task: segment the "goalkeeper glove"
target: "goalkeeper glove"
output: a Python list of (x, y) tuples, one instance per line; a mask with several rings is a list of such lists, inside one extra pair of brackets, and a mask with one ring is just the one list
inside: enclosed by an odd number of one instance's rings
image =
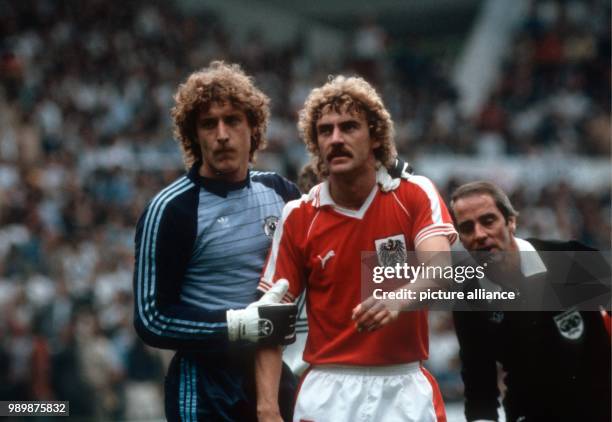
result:
[(229, 340), (234, 341), (243, 340), (268, 345), (285, 345), (293, 343), (296, 339), (295, 326), (297, 311), (297, 304), (283, 304), (279, 303), (288, 289), (288, 280), (281, 279), (257, 301), (249, 305), (246, 309), (236, 310), (230, 310), (226, 312)]

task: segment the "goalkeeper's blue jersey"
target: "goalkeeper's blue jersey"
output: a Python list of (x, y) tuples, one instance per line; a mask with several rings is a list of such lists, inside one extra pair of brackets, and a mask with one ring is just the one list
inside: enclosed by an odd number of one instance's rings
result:
[(225, 313), (227, 309), (243, 308), (256, 299), (256, 289), (275, 229), (285, 203), (300, 196), (297, 186), (274, 173), (250, 171), (243, 182), (229, 183), (201, 177), (198, 173), (199, 162), (188, 173), (158, 193), (147, 206), (137, 225), (136, 236), (134, 283), (135, 313), (135, 328), (147, 344), (157, 347), (176, 349), (224, 350), (228, 345)]

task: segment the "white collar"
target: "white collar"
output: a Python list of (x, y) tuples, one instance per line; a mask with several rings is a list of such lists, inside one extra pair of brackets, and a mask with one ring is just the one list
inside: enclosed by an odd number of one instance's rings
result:
[(357, 210), (350, 209), (342, 207), (336, 204), (331, 196), (329, 188), (329, 182), (326, 180), (320, 184), (319, 197), (318, 206), (331, 206), (338, 212), (344, 215), (358, 219), (362, 219), (375, 197), (379, 188), (377, 183), (375, 183), (370, 193), (360, 208)]
[(534, 252), (532, 253), (520, 253), (521, 267), (521, 271), (525, 277), (529, 277), (539, 273), (543, 273), (547, 272), (547, 268), (534, 247), (530, 243), (525, 240), (515, 237), (515, 239), (519, 252)]

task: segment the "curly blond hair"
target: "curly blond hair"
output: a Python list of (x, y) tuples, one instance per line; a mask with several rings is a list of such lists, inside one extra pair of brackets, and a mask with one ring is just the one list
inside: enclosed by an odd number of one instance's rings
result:
[(256, 151), (264, 148), (266, 144), (265, 135), (269, 117), (269, 98), (255, 86), (252, 79), (236, 64), (227, 64), (222, 61), (212, 61), (209, 66), (193, 73), (178, 88), (174, 98), (175, 104), (171, 111), (173, 121), (174, 135), (180, 145), (185, 166), (189, 169), (194, 163), (202, 160), (202, 155), (196, 132), (196, 119), (200, 111), (207, 111), (213, 103), (224, 104), (229, 101), (232, 106), (243, 111), (246, 115), (252, 134), (249, 161), (254, 161)]
[(325, 177), (329, 174), (318, 147), (316, 124), (323, 114), (333, 111), (337, 113), (363, 114), (368, 124), (371, 138), (381, 144), (374, 152), (376, 159), (387, 167), (391, 166), (397, 154), (394, 139), (394, 125), (390, 115), (375, 89), (361, 77), (330, 76), (329, 81), (321, 87), (312, 90), (299, 114), (298, 129), (303, 140), (311, 156), (312, 167), (319, 177)]

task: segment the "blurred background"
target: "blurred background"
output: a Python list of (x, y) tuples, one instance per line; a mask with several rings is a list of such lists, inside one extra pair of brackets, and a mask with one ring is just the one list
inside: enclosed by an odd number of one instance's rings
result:
[[(92, 420), (149, 420), (162, 418), (163, 377), (169, 354), (143, 346), (132, 329), (133, 227), (150, 197), (184, 171), (178, 146), (173, 139), (169, 111), (174, 91), (188, 74), (216, 59), (240, 63), (273, 102), (267, 150), (259, 154), (255, 168), (276, 171), (294, 180), (308, 157), (296, 131), (296, 115), (310, 89), (325, 82), (329, 74), (361, 74), (376, 86), (395, 120), (399, 154), (412, 163), (417, 173), (431, 177), (446, 198), (457, 184), (484, 177), (506, 188), (520, 214), (518, 235), (580, 240), (606, 250), (610, 249), (611, 168), (610, 163), (611, 4), (605, 0), (440, 0), (414, 1), (308, 0), (111, 1), (0, 0), (0, 400), (69, 400), (71, 415)], [(449, 407), (449, 420), (462, 420), (462, 385), (458, 370), (457, 345), (448, 313), (431, 313), (431, 358), (427, 364), (438, 379)]]

